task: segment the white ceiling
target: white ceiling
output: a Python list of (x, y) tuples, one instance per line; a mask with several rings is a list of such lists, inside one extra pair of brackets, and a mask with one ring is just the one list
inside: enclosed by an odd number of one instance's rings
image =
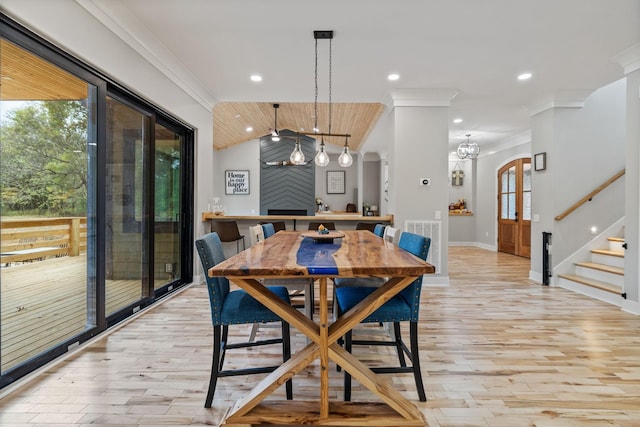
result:
[[(640, 41), (640, 0), (376, 0), (75, 0), (116, 32), (128, 43), (205, 104), (213, 105), (217, 102), (312, 102), (314, 95), (314, 30), (333, 30), (333, 102), (387, 102), (393, 89), (456, 89), (458, 93), (451, 103), (450, 116), (465, 119), (461, 124), (450, 124), (450, 141), (457, 145), (467, 132), (483, 148), (519, 139), (529, 131), (529, 115), (532, 110), (553, 100), (579, 97), (624, 76), (623, 69), (614, 59), (616, 55)], [(319, 102), (327, 101), (328, 41), (319, 40)], [(362, 151), (385, 151), (385, 113), (363, 146)], [(525, 82), (516, 81), (516, 75), (526, 71), (533, 73), (533, 78)], [(263, 82), (253, 83), (249, 78), (254, 72), (263, 76)], [(392, 83), (385, 78), (391, 73), (398, 73), (401, 79)]]

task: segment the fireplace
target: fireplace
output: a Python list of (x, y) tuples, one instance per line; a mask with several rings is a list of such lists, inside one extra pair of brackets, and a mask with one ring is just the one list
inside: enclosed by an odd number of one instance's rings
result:
[(268, 215), (275, 215), (296, 216), (306, 216), (307, 214), (307, 210), (305, 209), (268, 209)]

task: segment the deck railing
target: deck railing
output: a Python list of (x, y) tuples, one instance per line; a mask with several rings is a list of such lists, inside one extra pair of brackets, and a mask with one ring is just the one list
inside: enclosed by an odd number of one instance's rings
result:
[(86, 251), (86, 217), (66, 217), (62, 218), (3, 219), (1, 222), (0, 241), (1, 250), (0, 263), (7, 266), (12, 263), (33, 261), (45, 259), (50, 257), (71, 256), (77, 256), (81, 253)]

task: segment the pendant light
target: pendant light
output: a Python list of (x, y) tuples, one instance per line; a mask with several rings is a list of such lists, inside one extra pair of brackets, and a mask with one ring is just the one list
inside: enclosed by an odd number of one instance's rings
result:
[[(315, 44), (315, 58), (314, 81), (315, 85), (314, 102), (314, 132), (318, 133), (318, 128), (317, 124), (318, 118), (318, 110), (317, 106), (318, 94), (318, 40), (319, 36), (318, 32), (314, 32)], [(316, 165), (320, 167), (325, 167), (329, 164), (330, 160), (328, 155), (325, 150), (324, 135), (322, 133), (320, 147), (314, 159)]]
[(320, 148), (315, 157), (315, 164), (320, 167), (325, 167), (329, 165), (330, 159), (328, 155), (325, 150), (324, 135), (322, 135), (321, 138)]
[(339, 166), (344, 167), (349, 167), (353, 164), (353, 159), (349, 151), (348, 140), (348, 138), (349, 137), (345, 136), (345, 144), (343, 148), (343, 152), (339, 155), (338, 162)]
[(295, 143), (295, 147), (293, 152), (291, 153), (290, 157), (290, 161), (295, 165), (304, 165), (305, 163), (305, 156), (301, 149), (300, 144), (300, 136), (298, 135)]
[(467, 140), (468, 141), (460, 143), (457, 149), (457, 154), (460, 159), (475, 159), (478, 157), (480, 150), (478, 144), (474, 142), (470, 142), (470, 138), (471, 134), (466, 134)]
[(326, 151), (324, 136), (335, 137), (345, 136), (345, 144), (343, 151), (339, 157), (338, 162), (339, 166), (344, 167), (348, 167), (352, 165), (353, 159), (349, 151), (348, 140), (349, 134), (332, 134), (332, 47), (333, 31), (328, 30), (326, 31), (314, 31), (315, 45), (315, 67), (314, 80), (315, 86), (314, 109), (314, 131), (313, 135), (317, 138), (319, 130), (317, 125), (318, 119), (318, 110), (317, 106), (318, 100), (318, 39), (329, 39), (329, 61), (328, 92), (328, 126), (327, 133), (322, 132), (320, 145), (314, 159), (315, 164), (320, 167), (324, 167), (328, 166), (330, 159)]

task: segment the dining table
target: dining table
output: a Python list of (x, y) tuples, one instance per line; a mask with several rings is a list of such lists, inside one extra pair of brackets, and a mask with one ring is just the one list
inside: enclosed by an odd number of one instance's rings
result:
[[(225, 276), (307, 337), (308, 344), (266, 377), (261, 380), (226, 412), (223, 426), (248, 426), (264, 424), (291, 425), (374, 426), (426, 426), (423, 415), (416, 405), (393, 386), (383, 375), (374, 373), (357, 356), (346, 351), (338, 342), (346, 333), (421, 275), (436, 272), (433, 266), (408, 252), (366, 230), (348, 230), (338, 232), (333, 239), (313, 236), (299, 231), (282, 231), (216, 265), (207, 272), (211, 276)], [(334, 320), (330, 315), (331, 306), (328, 285), (331, 279), (344, 277), (385, 277), (385, 283), (347, 312)], [(302, 277), (314, 279), (318, 286), (318, 315), (314, 321), (275, 295), (262, 283), (261, 279), (284, 279)], [(329, 397), (329, 378), (330, 360), (348, 372), (379, 399), (365, 402), (331, 401)], [(275, 400), (267, 397), (290, 379), (307, 368), (317, 369), (320, 380), (317, 399), (306, 400), (296, 399), (294, 390), (294, 400)]]

